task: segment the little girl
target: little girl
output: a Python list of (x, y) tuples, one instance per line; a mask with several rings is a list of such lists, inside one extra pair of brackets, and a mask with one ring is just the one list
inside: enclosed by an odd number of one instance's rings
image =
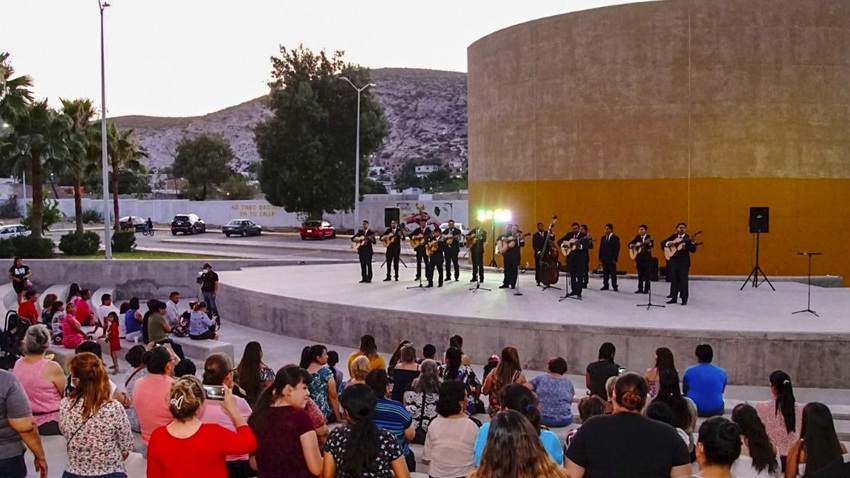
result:
[(110, 354), (111, 355), (113, 364), (111, 373), (116, 374), (120, 373), (117, 356), (119, 351), (121, 350), (119, 326), (119, 319), (117, 314), (113, 311), (106, 316), (107, 323), (105, 326), (108, 330), (106, 340), (109, 344)]

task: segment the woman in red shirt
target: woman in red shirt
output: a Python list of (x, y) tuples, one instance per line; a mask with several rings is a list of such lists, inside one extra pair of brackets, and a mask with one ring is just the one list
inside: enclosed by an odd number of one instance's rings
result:
[(176, 380), (170, 391), (170, 411), (175, 420), (168, 425), (155, 430), (151, 436), (148, 448), (147, 478), (159, 478), (185, 476), (195, 476), (207, 478), (228, 478), (225, 458), (229, 455), (239, 455), (253, 453), (257, 447), (257, 442), (253, 433), (246, 423), (239, 411), (235, 399), (227, 387), (223, 387), (224, 395), (222, 407), (231, 417), (236, 428), (235, 433), (216, 424), (203, 424), (198, 417), (205, 399), (202, 383), (197, 377), (189, 375)]

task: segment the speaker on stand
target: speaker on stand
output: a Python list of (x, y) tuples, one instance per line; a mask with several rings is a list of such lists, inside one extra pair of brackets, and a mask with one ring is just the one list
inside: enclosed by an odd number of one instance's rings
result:
[(756, 258), (755, 265), (747, 278), (742, 285), (741, 290), (745, 287), (748, 282), (752, 282), (752, 287), (756, 288), (760, 285), (758, 277), (761, 274), (765, 283), (766, 281), (773, 291), (775, 290), (768, 278), (761, 268), (759, 263), (760, 255), (760, 234), (769, 232), (769, 207), (750, 207), (749, 214), (749, 227), (750, 233), (756, 234)]

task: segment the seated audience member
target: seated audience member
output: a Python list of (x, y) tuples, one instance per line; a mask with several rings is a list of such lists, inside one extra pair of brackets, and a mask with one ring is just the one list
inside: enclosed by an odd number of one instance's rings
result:
[(499, 360), (499, 355), (494, 354), (489, 357), (487, 362), (484, 367), (482, 377), (482, 381), (486, 381), (487, 378), (492, 371), (498, 366)]
[(690, 475), (691, 467), (687, 447), (673, 428), (668, 425), (651, 420), (640, 414), (646, 403), (648, 389), (644, 378), (634, 373), (626, 373), (617, 379), (613, 395), (614, 411), (612, 415), (596, 416), (583, 425), (573, 438), (566, 452), (566, 468), (571, 478), (581, 478), (585, 476), (610, 476), (615, 477), (638, 476), (653, 478), (676, 478)]
[(742, 442), (740, 436), (740, 429), (733, 423), (723, 417), (715, 417), (707, 420), (700, 426), (698, 442), (696, 449), (696, 456), (699, 467), (699, 477), (725, 478), (733, 478), (731, 471), (732, 464), (737, 460), (741, 452)]
[(62, 326), (64, 321), (65, 309), (65, 304), (61, 301), (56, 300), (51, 306), (50, 313), (48, 314), (50, 318), (50, 323), (45, 324), (50, 330), (52, 337), (59, 337), (61, 340)]
[(341, 417), (337, 394), (337, 383), (333, 373), (330, 368), (326, 366), (328, 362), (328, 354), (325, 346), (317, 344), (312, 346), (307, 346), (302, 350), (300, 366), (310, 374), (311, 378), (309, 385), (310, 396), (319, 407), (327, 422), (341, 422)]
[(81, 325), (88, 326), (94, 326), (92, 333), (94, 336), (99, 328), (103, 329), (103, 324), (98, 321), (89, 304), (89, 300), (91, 299), (91, 291), (87, 289), (81, 289), (79, 299), (74, 303), (77, 307), (77, 319)]
[(487, 478), (500, 477), (523, 478), (570, 478), (567, 472), (553, 461), (537, 437), (535, 428), (523, 414), (513, 410), (507, 410), (497, 414), (491, 422), (487, 424), (490, 431), (487, 437), (487, 444), (481, 457), (479, 468), (468, 477), (472, 478)]
[(568, 369), (566, 360), (560, 357), (549, 359), (547, 372), (531, 379), (525, 386), (536, 393), (540, 401), (541, 419), (541, 425), (548, 427), (565, 427), (571, 424), (574, 418), (571, 410), (571, 406), (575, 391), (572, 381), (564, 375)]
[(151, 313), (147, 320), (147, 335), (148, 341), (158, 345), (169, 344), (175, 354), (182, 360), (185, 358), (181, 345), (173, 342), (168, 335), (172, 330), (165, 317), (166, 309), (166, 303), (159, 301), (153, 301), (151, 305)]
[(23, 387), (28, 397), (34, 419), (40, 435), (59, 435), (59, 406), (63, 395), (65, 384), (65, 376), (60, 365), (46, 358), (46, 352), (50, 344), (50, 333), (43, 324), (37, 324), (28, 328), (23, 341), (24, 356), (16, 361), (12, 372)]
[[(500, 401), (502, 407), (501, 411), (514, 410), (524, 415), (535, 429), (544, 448), (555, 463), (562, 465), (564, 461), (564, 452), (559, 439), (553, 432), (541, 429), (541, 416), (537, 397), (529, 390), (520, 384), (510, 384), (502, 390)], [(484, 423), (479, 431), (475, 446), (475, 466), (480, 466), (483, 451), (488, 442), (490, 423)]]
[(424, 346), (422, 352), (422, 357), (417, 360), (418, 363), (428, 359), (436, 361), (436, 357), (437, 351), (434, 345), (429, 343)]
[(139, 312), (140, 306), (139, 298), (133, 297), (127, 304), (127, 309), (124, 313), (125, 337), (128, 340), (139, 341), (142, 337), (142, 326), (144, 319), (143, 315)]
[(387, 372), (390, 379), (391, 383), (393, 382), (393, 375), (394, 369), (400, 359), (401, 351), (403, 347), (411, 345), (411, 342), (408, 340), (404, 340), (400, 342), (396, 349), (391, 356), (387, 368)]
[(257, 438), (258, 446), (256, 452), (257, 469), (260, 476), (272, 478), (277, 477), (308, 478), (322, 474), (323, 462), (316, 433), (307, 414), (304, 410), (308, 400), (311, 377), (305, 370), (293, 364), (285, 366), (277, 372), (274, 383), (261, 393), (250, 421), (250, 425)]
[(366, 334), (361, 337), (359, 349), (351, 354), (348, 360), (349, 374), (353, 376), (351, 369), (353, 361), (360, 356), (365, 356), (369, 359), (370, 365), (370, 370), (381, 369), (385, 369), (387, 368), (383, 358), (378, 352), (377, 346), (374, 337), (371, 335)]
[[(94, 354), (103, 363), (101, 344), (93, 340), (88, 340), (83, 342), (75, 348), (74, 353), (77, 354), (88, 352)], [(121, 403), (125, 409), (130, 406), (129, 398), (125, 391), (119, 390), (113, 380), (108, 379), (108, 383), (112, 394), (112, 398)], [(64, 395), (68, 396), (73, 389), (72, 377), (68, 374), (66, 381), (65, 391)]]
[(606, 342), (600, 347), (597, 361), (590, 363), (587, 367), (585, 377), (587, 390), (590, 395), (596, 395), (607, 400), (605, 385), (609, 377), (618, 377), (620, 367), (614, 361), (616, 349), (612, 343)]
[(224, 428), (216, 424), (205, 424), (199, 418), (206, 397), (200, 380), (195, 376), (185, 376), (176, 380), (171, 387), (167, 397), (170, 415), (174, 418), (169, 424), (157, 428), (151, 435), (147, 459), (147, 478), (186, 477), (227, 478), (226, 456), (251, 454), (258, 448), (254, 434), (241, 415), (233, 395), (228, 388), (224, 388), (224, 398), (220, 406), (229, 414), (236, 432)]
[(207, 340), (209, 339), (218, 340), (218, 336), (215, 331), (215, 323), (207, 312), (207, 304), (202, 301), (195, 305), (190, 320), (189, 338), (195, 340)]
[[(420, 375), (420, 368), (416, 361), (416, 355), (415, 348), (409, 344), (402, 347), (399, 354), (399, 360), (391, 370), (393, 370), (392, 383), (393, 383), (391, 399), (403, 403), (405, 394), (411, 385)], [(436, 362), (433, 363), (435, 367), (434, 371), (436, 379)]]
[[(234, 386), (233, 377), (233, 364), (228, 355), (223, 353), (214, 353), (205, 360), (202, 385), (221, 386), (232, 391)], [(209, 424), (217, 424), (228, 430), (236, 432), (236, 428), (230, 415), (223, 407), (223, 402), (219, 400), (206, 399), (199, 415), (201, 422)], [(226, 466), (230, 478), (249, 478), (258, 475), (250, 466), (248, 453), (239, 455), (230, 455), (226, 457)], [(241, 417), (247, 421), (252, 413), (251, 408), (243, 398), (234, 395), (235, 406)]]
[(74, 307), (72, 304), (68, 304), (66, 312), (62, 320), (62, 343), (65, 348), (70, 349), (74, 349), (79, 345), (87, 340), (87, 336), (82, 329), (80, 324), (76, 318), (74, 312)]
[(481, 389), (481, 385), (471, 367), (463, 364), (463, 354), (461, 350), (455, 347), (450, 347), (445, 353), (446, 363), (439, 368), (439, 376), (444, 380), (457, 380), (464, 384), (467, 393), (468, 401), (466, 411), (471, 414), (480, 413), (484, 413), (485, 409), (479, 399)]
[(189, 375), (196, 376), (197, 368), (194, 362), (190, 359), (180, 359), (175, 368), (174, 373), (174, 377), (178, 377), (177, 378)]
[(644, 377), (647, 382), (649, 391), (648, 394), (648, 400), (654, 400), (658, 393), (659, 389), (660, 376), (661, 372), (668, 370), (677, 371), (673, 354), (670, 348), (662, 347), (656, 349), (654, 367), (647, 369)]
[[(412, 442), (418, 444), (423, 444), (431, 422), (437, 415), (437, 403), (439, 399), (440, 380), (437, 374), (438, 367), (436, 362), (426, 359), (421, 366), (421, 375), (415, 379), (410, 390), (403, 394), (403, 402), (412, 418), (415, 431), (415, 436)], [(396, 368), (397, 373), (402, 369)]]
[(697, 421), (697, 408), (693, 401), (687, 397), (683, 397), (679, 388), (679, 378), (676, 370), (664, 369), (659, 376), (659, 387), (655, 401), (663, 402), (670, 406), (673, 416), (671, 425), (675, 428), (683, 430), (688, 436), (689, 453), (693, 451), (695, 444), (693, 436)]
[(499, 396), (501, 389), (511, 384), (522, 384), (526, 383), (526, 378), (522, 372), (522, 368), (517, 349), (509, 346), (503, 349), (501, 355), (501, 359), (496, 367), (486, 378), (483, 386), (482, 393), (488, 395), (489, 402), (488, 412), (491, 418), (495, 416), (501, 408), (499, 401)]
[(245, 392), (245, 400), (253, 407), (261, 392), (273, 382), (275, 378), (275, 372), (263, 362), (263, 352), (260, 342), (253, 341), (246, 344), (241, 360), (236, 368), (235, 381)]
[(377, 399), (375, 410), (374, 421), (377, 426), (392, 433), (397, 439), (409, 471), (414, 472), (416, 468), (415, 456), (409, 445), (415, 437), (415, 430), (411, 416), (401, 403), (386, 398), (389, 393), (389, 380), (385, 370), (381, 369), (373, 369), (366, 378), (366, 385), (372, 389)]
[(178, 324), (179, 319), (179, 315), (178, 305), (180, 297), (178, 291), (172, 291), (169, 295), (169, 300), (165, 302), (167, 307), (165, 316), (166, 320), (170, 327), (175, 328)]
[(338, 390), (339, 389), (344, 382), (344, 376), (342, 371), (337, 368), (339, 361), (339, 355), (337, 351), (331, 350), (327, 352), (327, 366), (332, 372), (336, 382)]
[(64, 477), (104, 477), (126, 476), (124, 461), (133, 449), (133, 437), (123, 405), (111, 397), (108, 375), (105, 367), (101, 360), (93, 353), (84, 352), (70, 356), (67, 367), (72, 377), (74, 388), (69, 395), (61, 400), (59, 428), (67, 441), (68, 457)]
[(133, 369), (125, 382), (125, 388), (130, 404), (126, 411), (132, 432), (140, 433), (141, 429), (138, 420), (134, 406), (132, 405), (133, 399), (133, 393), (137, 382), (148, 374), (147, 367), (143, 361), (143, 357), (146, 351), (144, 345), (135, 345), (125, 354), (125, 359)]
[[(587, 420), (594, 416), (600, 415), (604, 415), (606, 411), (607, 402), (597, 395), (591, 395), (581, 399), (578, 405), (579, 415), (582, 424), (587, 422)], [(569, 446), (571, 441), (580, 428), (581, 427), (572, 429), (568, 432), (565, 438), (565, 451)]]
[(33, 325), (39, 323), (39, 313), (37, 307), (38, 293), (33, 290), (27, 290), (24, 294), (24, 300), (19, 304), (17, 312), (18, 316)]
[(613, 377), (609, 377), (605, 384), (605, 388), (607, 396), (606, 409), (606, 414), (610, 414), (613, 413), (614, 393), (615, 386), (617, 381), (619, 377), (614, 375)]
[(475, 469), (474, 460), (475, 444), (479, 430), (477, 424), (470, 419), (466, 412), (467, 393), (464, 384), (456, 380), (448, 380), (440, 385), (438, 401), (436, 405), (438, 416), (431, 421), (425, 440), (425, 446), (423, 454), (423, 460), (429, 463), (429, 476), (436, 478), (452, 478), (469, 476)]
[(656, 421), (670, 425), (674, 428), (682, 439), (686, 446), (690, 446), (690, 441), (691, 439), (683, 429), (676, 426), (675, 421), (675, 414), (672, 408), (665, 402), (653, 400), (645, 409), (645, 415), (649, 418)]
[(5, 370), (0, 369), (0, 397), (4, 397), (0, 402), (0, 438), (0, 475), (4, 478), (27, 478), (27, 467), (23, 456), (28, 449), (35, 457), (35, 469), (42, 478), (47, 478), (48, 466), (41, 440), (34, 421), (26, 393), (13, 374)]
[(48, 294), (43, 298), (42, 307), (42, 311), (40, 317), (40, 323), (44, 324), (49, 328), (52, 323), (53, 314), (55, 311), (53, 308), (53, 304), (58, 300), (58, 296), (55, 294)]
[(173, 374), (178, 359), (167, 347), (157, 346), (144, 354), (143, 361), (147, 367), (148, 375), (140, 379), (135, 385), (132, 402), (140, 425), (141, 436), (143, 444), (142, 451), (143, 456), (147, 456), (147, 448), (153, 431), (170, 423), (174, 418), (169, 408), (169, 394), (174, 383)]
[[(833, 417), (828, 407), (822, 403), (812, 402), (803, 407), (801, 433), (800, 438), (793, 443), (789, 451), (785, 473), (786, 478), (806, 477), (815, 476), (814, 473), (823, 470), (830, 470), (837, 465), (841, 465), (847, 452), (844, 444), (839, 441), (835, 429)], [(824, 476), (846, 476), (842, 474), (830, 475), (822, 472)]]
[(69, 292), (66, 298), (66, 303), (72, 303), (76, 304), (80, 297), (81, 287), (76, 283), (72, 283), (69, 288)]
[(735, 461), (731, 469), (731, 474), (737, 478), (779, 478), (781, 471), (777, 451), (767, 435), (766, 430), (755, 408), (745, 403), (736, 406), (732, 412), (732, 421), (739, 427), (743, 444), (739, 458)]
[(776, 447), (783, 465), (786, 461), (788, 453), (792, 443), (799, 439), (802, 426), (802, 417), (803, 405), (796, 401), (790, 376), (781, 370), (777, 370), (769, 375), (770, 388), (775, 399), (756, 403), (755, 408), (764, 426), (772, 444)]
[(392, 433), (377, 426), (374, 420), (376, 413), (377, 399), (373, 390), (368, 385), (354, 384), (346, 388), (340, 396), (340, 401), (349, 422), (334, 429), (331, 433), (325, 445), (325, 449), (322, 478), (344, 477), (349, 478), (385, 477), (411, 478), (400, 443)]
[(364, 356), (359, 356), (350, 364), (351, 380), (345, 383), (345, 387), (356, 384), (365, 384), (365, 380), (371, 371), (371, 366), (368, 358)]
[(699, 363), (686, 369), (683, 379), (683, 389), (684, 395), (693, 400), (697, 407), (699, 417), (708, 417), (722, 415), (725, 409), (723, 395), (727, 382), (727, 375), (725, 370), (711, 363), (713, 359), (713, 348), (708, 344), (701, 344), (696, 347), (696, 357)]

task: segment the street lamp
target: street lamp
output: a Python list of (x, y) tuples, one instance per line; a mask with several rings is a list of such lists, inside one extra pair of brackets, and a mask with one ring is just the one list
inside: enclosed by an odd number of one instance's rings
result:
[(105, 84), (105, 56), (104, 33), (104, 11), (111, 5), (103, 0), (98, 0), (100, 12), (101, 59), (102, 106), (101, 117), (101, 131), (102, 139), (101, 143), (102, 153), (102, 183), (103, 199), (105, 259), (109, 260), (112, 259), (112, 253), (109, 206), (108, 170), (107, 151), (106, 99)]
[(360, 165), (360, 102), (361, 93), (368, 88), (377, 85), (370, 83), (358, 89), (347, 77), (340, 77), (339, 79), (348, 83), (357, 91), (357, 105), (356, 150), (355, 175), (355, 191), (354, 214), (354, 224), (353, 228), (357, 230), (359, 223), (359, 209)]

